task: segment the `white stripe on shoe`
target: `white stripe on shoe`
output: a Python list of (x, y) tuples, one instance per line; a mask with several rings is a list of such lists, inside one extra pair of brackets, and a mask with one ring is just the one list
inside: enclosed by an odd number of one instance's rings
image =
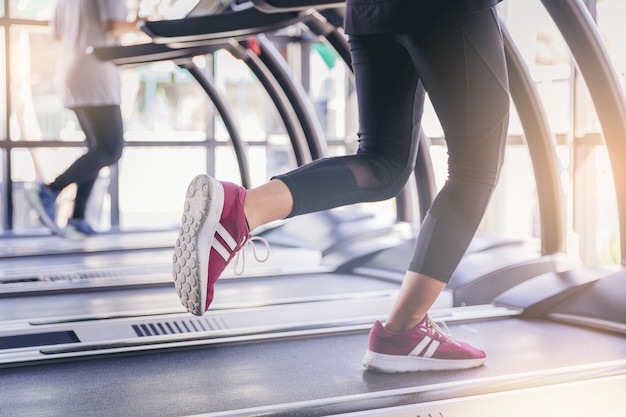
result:
[(414, 356), (418, 357), (422, 355), (421, 354), (428, 346), (432, 340), (432, 338), (428, 336), (424, 336), (424, 337), (415, 347), (408, 355), (410, 356)]
[(230, 253), (218, 240), (214, 238), (211, 245), (222, 258), (227, 262), (230, 256)]
[(227, 247), (224, 246), (219, 240), (214, 237), (211, 245), (216, 251), (224, 260), (226, 262), (228, 262), (232, 254), (235, 250), (237, 246), (237, 242), (229, 232), (225, 228), (220, 222), (217, 225), (215, 234), (220, 236)]
[(426, 358), (430, 358), (434, 355), (438, 348), (441, 342), (434, 340), (433, 341), (430, 345), (427, 350), (422, 356)]
[[(224, 241), (230, 248), (231, 252), (234, 251), (237, 245), (235, 238), (233, 238), (231, 234), (223, 227), (221, 223), (218, 223), (216, 231), (216, 233), (220, 235)], [(228, 260), (228, 257), (224, 257), (225, 260)]]
[(425, 336), (408, 355), (409, 356), (431, 358), (435, 353), (441, 342), (434, 340), (429, 336)]

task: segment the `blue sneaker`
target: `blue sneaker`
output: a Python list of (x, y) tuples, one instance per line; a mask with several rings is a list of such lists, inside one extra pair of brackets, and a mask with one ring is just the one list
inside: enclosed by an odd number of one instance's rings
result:
[(88, 223), (85, 219), (77, 219), (73, 218), (69, 219), (64, 231), (64, 237), (72, 239), (80, 239), (89, 236), (93, 235), (98, 234)]
[(54, 234), (59, 234), (60, 230), (56, 222), (56, 213), (57, 207), (56, 200), (60, 192), (50, 189), (46, 184), (39, 184), (33, 189), (31, 189), (27, 195), (33, 207), (37, 212), (43, 224), (50, 228)]

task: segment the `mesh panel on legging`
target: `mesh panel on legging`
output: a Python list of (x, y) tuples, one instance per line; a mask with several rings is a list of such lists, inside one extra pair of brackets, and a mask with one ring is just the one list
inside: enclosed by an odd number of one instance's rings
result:
[(416, 156), (420, 124), (425, 94), (409, 55), (404, 47), (389, 37), (383, 39), (378, 37), (359, 37), (350, 41), (350, 45), (358, 94), (359, 128), (359, 147), (355, 155), (320, 159), (283, 175), (275, 177), (287, 184), (293, 196), (294, 206), (288, 217), (360, 202), (378, 201), (394, 197), (402, 190), (414, 167)]

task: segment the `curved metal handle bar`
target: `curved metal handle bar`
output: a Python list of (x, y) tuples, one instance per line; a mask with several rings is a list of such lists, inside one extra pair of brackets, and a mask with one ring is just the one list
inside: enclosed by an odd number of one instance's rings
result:
[(540, 214), (542, 251), (543, 255), (564, 252), (565, 248), (565, 212), (560, 183), (560, 174), (554, 145), (555, 141), (551, 130), (534, 81), (530, 75), (521, 55), (503, 22), (501, 22), (508, 71), (511, 96), (516, 106), (523, 129), (532, 162), (538, 196)]
[(240, 175), (242, 183), (241, 184), (244, 188), (249, 189), (252, 185), (248, 161), (245, 151), (245, 146), (236, 125), (232, 110), (215, 86), (213, 78), (207, 71), (203, 71), (195, 64), (190, 60), (180, 66), (188, 71), (198, 82), (209, 97), (216, 108), (230, 137), (239, 168)]
[(626, 164), (623, 160), (626, 156), (626, 101), (623, 91), (608, 54), (601, 39), (594, 21), (586, 7), (580, 0), (541, 0), (544, 6), (562, 34), (570, 49), (586, 83), (594, 104), (604, 135), (610, 158), (616, 192), (620, 227), (621, 264), (626, 266)]
[(138, 45), (91, 48), (91, 52), (100, 60), (112, 62), (117, 65), (136, 65), (167, 60), (172, 60), (180, 67), (186, 69), (196, 80), (211, 100), (218, 112), (230, 137), (239, 167), (242, 185), (246, 188), (252, 186), (244, 144), (237, 128), (230, 108), (215, 87), (212, 77), (193, 63), (192, 58), (196, 56), (214, 52), (219, 49), (223, 49), (226, 45), (207, 45), (199, 47), (180, 49), (172, 49), (165, 45), (155, 44), (142, 44)]
[(301, 85), (292, 74), (286, 62), (280, 53), (270, 41), (263, 35), (259, 35), (258, 39), (261, 51), (260, 58), (279, 81), (283, 89), (287, 95), (295, 110), (305, 135), (312, 158), (315, 160), (327, 155), (326, 142), (326, 138), (316, 113), (306, 92)]
[(258, 56), (242, 46), (237, 42), (232, 42), (228, 50), (244, 62), (256, 76), (267, 92), (275, 106), (285, 126), (285, 128), (290, 139), (297, 165), (299, 166), (312, 161), (311, 153), (308, 147), (306, 137), (292, 104), (281, 85), (272, 72)]
[[(232, 45), (238, 45), (237, 41), (231, 34), (236, 33), (237, 37), (247, 39), (251, 34), (289, 25), (307, 18), (307, 16), (299, 17), (295, 14), (276, 14), (271, 16), (252, 9), (247, 9), (237, 12), (157, 22), (144, 22), (143, 29), (156, 40), (167, 41), (169, 45), (153, 44), (143, 50), (143, 54), (152, 53), (155, 60), (159, 58), (170, 59), (186, 57), (195, 51), (210, 52), (224, 48), (233, 50)], [(282, 76), (281, 86), (276, 81), (276, 74), (284, 75), (285, 67), (271, 50), (266, 42), (263, 52), (264, 62), (252, 63), (251, 68), (263, 84), (274, 102), (286, 126), (299, 165), (311, 161), (311, 152), (318, 158), (324, 154), (323, 133), (316, 118), (311, 116), (312, 109), (307, 110), (306, 103), (300, 98), (292, 77)], [(278, 90), (286, 90), (290, 93), (289, 98), (292, 103), (297, 103), (299, 111), (289, 110), (283, 96)], [(120, 62), (129, 63), (135, 59), (126, 56), (122, 57), (114, 56)], [(309, 153), (303, 147), (303, 128), (305, 137), (309, 142)], [(112, 51), (102, 50), (98, 52), (111, 58)], [(297, 127), (293, 124), (298, 118), (303, 127)], [(272, 70), (266, 71), (261, 67), (271, 65)], [(237, 152), (239, 161), (244, 155)], [(246, 54), (243, 54), (242, 59), (246, 60)], [(142, 59), (147, 59), (145, 55)]]

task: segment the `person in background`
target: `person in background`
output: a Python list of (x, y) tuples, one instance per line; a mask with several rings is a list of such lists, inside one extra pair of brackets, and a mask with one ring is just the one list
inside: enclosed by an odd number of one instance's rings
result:
[[(55, 71), (55, 85), (59, 91), (65, 107), (73, 110), (86, 138), (87, 152), (76, 160), (52, 182), (47, 184), (37, 184), (31, 195), (31, 200), (43, 223), (55, 233), (68, 237), (81, 237), (93, 235), (95, 231), (85, 218), (87, 203), (100, 170), (117, 162), (121, 156), (124, 144), (119, 70), (112, 63), (102, 62), (88, 52), (88, 47), (108, 46), (116, 43), (119, 36), (124, 33), (137, 30), (138, 20), (129, 21), (125, 0), (59, 0), (50, 24), (54, 38), (60, 41), (60, 52)], [(62, 190), (74, 182), (77, 188), (72, 215), (63, 231), (56, 223), (57, 198)]]
[(251, 190), (201, 174), (192, 180), (187, 190), (181, 226), (173, 257), (173, 273), (177, 291), (183, 305), (193, 314), (202, 315), (209, 307), (214, 295), (214, 284), (224, 269), (252, 237), (250, 231), (271, 221), (349, 204), (393, 198), (402, 190), (414, 167), (418, 145), (418, 132), (426, 90), (443, 128), (448, 152), (448, 179), (433, 202), (420, 227), (413, 256), (396, 300), (384, 324), (378, 320), (373, 324), (363, 364), (368, 369), (390, 373), (435, 370), (465, 369), (485, 363), (487, 353), (466, 343), (454, 340), (429, 318), (429, 310), (447, 284), (474, 236), (496, 185), (503, 162), (510, 103), (508, 80), (502, 37), (495, 7), (500, 0), (347, 0), (343, 27), (348, 35), (355, 80), (359, 118), (359, 147), (355, 155), (318, 159)]

